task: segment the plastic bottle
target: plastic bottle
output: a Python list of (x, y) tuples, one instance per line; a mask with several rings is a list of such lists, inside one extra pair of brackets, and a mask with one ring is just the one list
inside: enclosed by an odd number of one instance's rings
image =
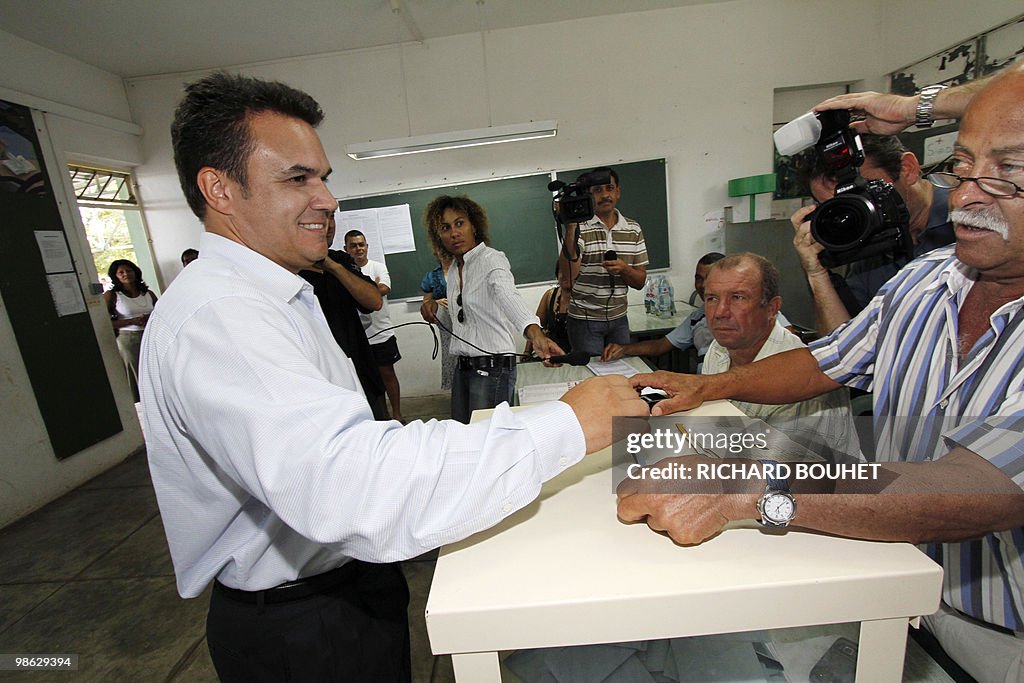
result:
[(670, 317), (674, 315), (675, 311), (675, 307), (673, 299), (673, 289), (671, 283), (665, 275), (659, 275), (657, 307), (657, 315), (660, 317)]
[(648, 277), (645, 288), (644, 301), (645, 309), (645, 313), (649, 315), (657, 315), (657, 292), (656, 277)]

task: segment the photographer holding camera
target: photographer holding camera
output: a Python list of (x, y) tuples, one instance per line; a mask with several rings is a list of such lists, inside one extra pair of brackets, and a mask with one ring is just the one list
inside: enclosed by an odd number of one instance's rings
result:
[[(882, 285), (911, 260), (908, 253), (880, 253), (852, 262), (844, 278), (828, 269), (819, 258), (825, 248), (812, 236), (810, 215), (818, 206), (809, 206), (799, 210), (790, 218), (795, 230), (794, 243), (814, 298), (817, 330), (824, 335), (862, 310)], [(865, 160), (858, 170), (865, 180), (880, 180), (890, 184), (903, 200), (909, 215), (908, 227), (914, 258), (939, 247), (953, 243), (955, 237), (948, 216), (948, 190), (935, 187), (922, 177), (920, 165), (916, 157), (894, 136), (862, 135)], [(835, 195), (836, 179), (834, 172), (827, 168), (817, 150), (809, 150), (797, 161), (801, 181), (820, 205)]]
[(622, 215), (616, 208), (621, 192), (618, 175), (612, 168), (601, 167), (579, 177), (577, 183), (586, 186), (593, 200), (594, 216), (581, 223), (567, 223), (564, 245), (559, 258), (560, 267), (569, 271), (573, 283), (571, 300), (568, 311), (568, 334), (573, 351), (584, 351), (593, 356), (600, 356), (607, 343), (628, 344), (631, 338), (626, 314), (628, 286), (640, 291), (646, 280), (647, 253), (643, 233), (638, 222)]

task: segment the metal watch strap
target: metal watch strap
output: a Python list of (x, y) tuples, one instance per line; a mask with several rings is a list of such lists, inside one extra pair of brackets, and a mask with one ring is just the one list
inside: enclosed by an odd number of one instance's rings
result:
[(918, 103), (916, 111), (915, 126), (919, 128), (930, 128), (934, 122), (934, 111), (935, 101), (939, 93), (948, 87), (944, 85), (930, 85), (921, 89)]

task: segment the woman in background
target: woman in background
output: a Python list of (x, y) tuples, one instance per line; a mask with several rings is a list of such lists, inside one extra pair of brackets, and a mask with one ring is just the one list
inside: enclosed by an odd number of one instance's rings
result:
[[(529, 312), (518, 293), (508, 260), (503, 253), (490, 247), (487, 216), (482, 207), (465, 196), (453, 197), (444, 195), (434, 199), (425, 209), (424, 222), (435, 253), (447, 255), (453, 259), (447, 273), (447, 290), (453, 337), (450, 351), (457, 359), (452, 391), (452, 418), (466, 424), (474, 410), (495, 407), (503, 402), (511, 402), (515, 388), (517, 347), (523, 337), (529, 339), (536, 354), (543, 358), (564, 354), (561, 348), (542, 333), (537, 317)], [(424, 302), (423, 315), (429, 321), (436, 322), (437, 302)]]
[(107, 309), (110, 315), (120, 354), (124, 362), (129, 382), (135, 402), (139, 402), (138, 381), (139, 359), (143, 330), (157, 300), (156, 296), (143, 281), (141, 269), (128, 259), (117, 259), (111, 263), (107, 272), (113, 287), (104, 294)]
[[(557, 285), (544, 292), (538, 304), (536, 314), (540, 322), (542, 329), (546, 336), (556, 343), (568, 354), (571, 350), (567, 329), (567, 312), (571, 297), (572, 282), (568, 273), (565, 272), (558, 262), (555, 273)], [(525, 354), (532, 354), (531, 345), (527, 342)]]

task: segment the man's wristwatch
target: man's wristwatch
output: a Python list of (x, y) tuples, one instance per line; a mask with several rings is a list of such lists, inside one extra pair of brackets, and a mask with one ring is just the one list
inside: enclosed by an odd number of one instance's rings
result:
[(757, 508), (760, 518), (760, 523), (766, 527), (781, 528), (788, 526), (795, 515), (797, 507), (794, 496), (790, 493), (788, 481), (784, 478), (776, 478), (773, 471), (778, 463), (771, 460), (762, 460), (761, 464), (772, 467), (766, 469), (768, 474), (766, 487), (765, 491), (758, 501)]
[(919, 95), (919, 99), (916, 111), (915, 126), (919, 128), (930, 128), (934, 122), (934, 118), (933, 113), (935, 104), (935, 100), (940, 92), (948, 87), (945, 85), (930, 85), (921, 89)]

